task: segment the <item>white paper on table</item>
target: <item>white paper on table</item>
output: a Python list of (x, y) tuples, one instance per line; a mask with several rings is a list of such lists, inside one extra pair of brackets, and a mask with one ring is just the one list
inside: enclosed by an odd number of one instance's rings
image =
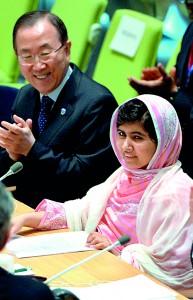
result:
[(129, 16), (125, 15), (124, 15), (121, 20), (117, 30), (110, 45), (110, 49), (111, 49), (129, 57), (134, 57), (140, 44), (142, 38), (145, 30), (146, 25), (145, 22), (141, 21)]
[(17, 257), (19, 258), (26, 257), (41, 256), (54, 254), (74, 252), (93, 250), (96, 250), (92, 248), (86, 247), (85, 246), (88, 234), (84, 231), (76, 231), (72, 232), (67, 232), (47, 234), (35, 236), (17, 238), (9, 241), (6, 245), (6, 249)]
[(86, 300), (90, 299), (95, 300), (99, 300), (97, 299), (104, 300), (108, 299), (115, 300), (123, 299), (142, 300), (156, 300), (177, 299), (176, 297), (177, 293), (162, 286), (158, 284), (152, 280), (142, 274), (129, 278), (125, 279), (97, 285), (93, 286), (85, 287), (68, 287), (63, 289), (69, 290), (75, 294), (80, 300)]

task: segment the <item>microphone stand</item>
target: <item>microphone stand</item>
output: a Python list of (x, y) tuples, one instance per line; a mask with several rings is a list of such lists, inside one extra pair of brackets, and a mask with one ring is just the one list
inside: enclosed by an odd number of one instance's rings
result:
[(20, 171), (23, 167), (23, 164), (21, 162), (17, 162), (13, 164), (10, 168), (7, 173), (0, 177), (0, 181), (1, 181), (7, 177), (11, 175), (15, 174)]
[(52, 281), (69, 271), (70, 271), (88, 261), (104, 253), (105, 252), (110, 250), (117, 246), (119, 246), (129, 242), (130, 240), (131, 239), (127, 236), (122, 236), (118, 241), (111, 245), (107, 247), (102, 250), (99, 251), (93, 255), (90, 256), (73, 265), (58, 273), (52, 277), (43, 282), (46, 284), (47, 284)]

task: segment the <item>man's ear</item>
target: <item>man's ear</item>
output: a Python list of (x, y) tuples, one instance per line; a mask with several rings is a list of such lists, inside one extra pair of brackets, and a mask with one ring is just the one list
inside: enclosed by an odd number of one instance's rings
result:
[(66, 56), (70, 58), (70, 54), (71, 52), (70, 49), (71, 51), (71, 46), (72, 42), (69, 40), (67, 40), (65, 44), (65, 50), (64, 48), (66, 55)]
[(0, 250), (2, 250), (5, 246), (10, 237), (10, 229), (7, 229), (7, 231), (5, 233), (0, 246)]

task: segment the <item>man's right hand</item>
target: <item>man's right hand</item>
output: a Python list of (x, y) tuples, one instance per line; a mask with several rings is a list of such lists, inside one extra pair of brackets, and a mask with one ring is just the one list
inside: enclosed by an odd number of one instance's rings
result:
[(15, 115), (13, 116), (15, 123), (12, 124), (5, 121), (2, 121), (1, 123), (3, 127), (0, 127), (0, 146), (5, 149), (8, 153), (11, 159), (15, 161), (19, 160), (22, 155), (28, 156), (27, 155), (35, 142), (35, 139), (31, 130), (32, 128), (32, 122), (30, 118), (25, 121), (21, 118)]

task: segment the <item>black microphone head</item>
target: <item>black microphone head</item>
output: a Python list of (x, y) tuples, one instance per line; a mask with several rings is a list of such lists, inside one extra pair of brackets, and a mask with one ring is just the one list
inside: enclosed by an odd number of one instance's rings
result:
[(130, 241), (130, 237), (126, 235), (123, 236), (118, 239), (121, 246), (122, 245), (123, 245), (129, 242)]
[(52, 290), (52, 294), (53, 294), (55, 300), (66, 300), (64, 299), (68, 300), (66, 299), (73, 300), (80, 300), (77, 296), (70, 291), (66, 289), (62, 288), (54, 288), (56, 289)]
[(17, 162), (13, 164), (10, 168), (10, 169), (14, 174), (18, 172), (23, 168), (23, 164), (21, 162)]

